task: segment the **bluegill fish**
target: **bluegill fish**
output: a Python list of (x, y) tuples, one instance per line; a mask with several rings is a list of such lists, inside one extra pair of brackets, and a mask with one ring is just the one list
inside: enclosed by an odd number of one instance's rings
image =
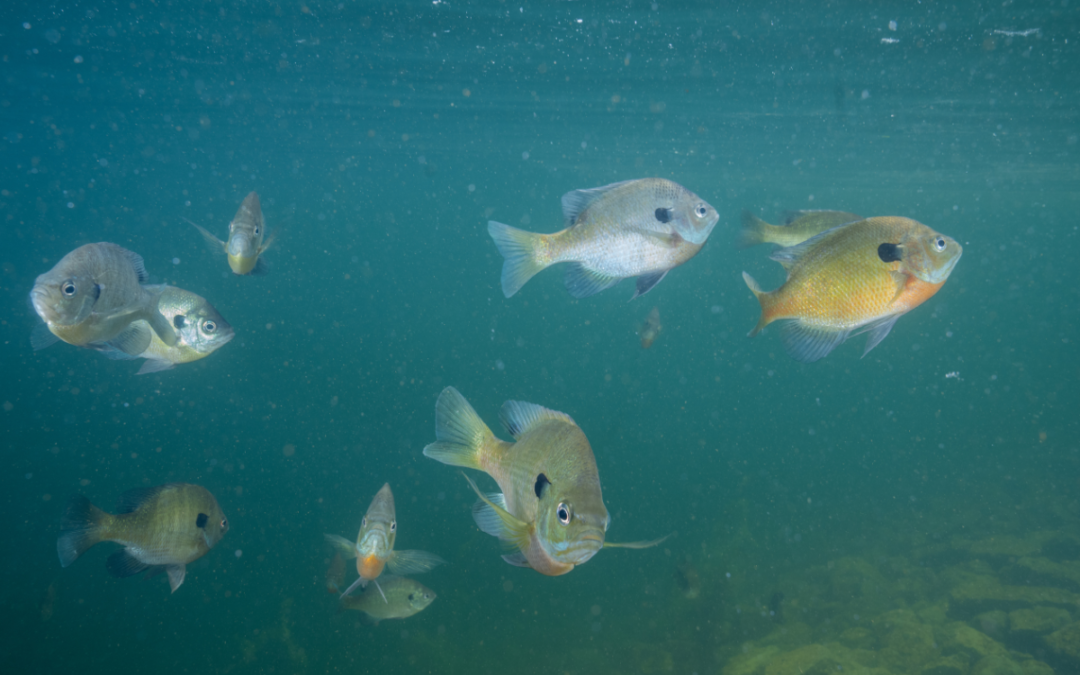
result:
[(772, 225), (761, 219), (749, 211), (744, 210), (742, 216), (742, 229), (739, 242), (741, 249), (763, 243), (772, 243), (784, 247), (795, 246), (812, 237), (834, 227), (862, 219), (861, 216), (848, 212), (824, 210), (802, 210), (784, 212), (784, 225)]
[(427, 608), (436, 598), (435, 592), (420, 583), (408, 578), (388, 576), (381, 583), (381, 595), (370, 590), (358, 595), (341, 598), (341, 606), (346, 609), (364, 612), (373, 624), (388, 619), (403, 619), (414, 615)]
[(835, 227), (796, 246), (775, 251), (771, 257), (782, 264), (788, 273), (786, 282), (776, 291), (764, 292), (750, 275), (744, 272), (742, 276), (762, 307), (761, 318), (749, 335), (753, 336), (773, 321), (786, 320), (781, 336), (786, 349), (795, 360), (808, 363), (822, 358), (853, 334), (864, 332), (869, 334), (863, 354), (867, 353), (886, 337), (898, 318), (933, 296), (945, 282), (962, 254), (962, 247), (954, 240), (910, 219), (898, 217), (875, 217)]
[(355, 544), (337, 535), (326, 534), (325, 537), (346, 560), (355, 558), (358, 577), (340, 596), (345, 597), (358, 587), (365, 587), (368, 582), (377, 579), (385, 568), (398, 575), (423, 573), (445, 562), (438, 556), (427, 552), (416, 550), (394, 551), (397, 529), (394, 499), (389, 484), (384, 484), (372, 501), (362, 521)]
[(116, 348), (130, 355), (139, 354), (150, 344), (152, 331), (168, 346), (176, 346), (178, 338), (171, 325), (158, 309), (160, 294), (140, 284), (149, 278), (142, 257), (113, 243), (102, 242), (82, 246), (65, 255), (50, 271), (38, 276), (30, 295), (33, 307), (45, 325), (35, 331), (30, 339), (35, 350), (49, 346), (59, 339), (76, 346), (89, 346), (93, 343), (112, 342)]
[(213, 251), (226, 253), (230, 268), (236, 275), (261, 275), (266, 273), (268, 268), (266, 262), (260, 257), (273, 243), (273, 235), (266, 239), (266, 229), (259, 198), (256, 192), (252, 191), (245, 198), (229, 226), (228, 242), (223, 242), (199, 225), (191, 223), (197, 228)]
[(121, 495), (117, 514), (109, 514), (94, 506), (85, 496), (75, 495), (68, 503), (57, 544), (58, 555), (62, 566), (67, 567), (90, 547), (103, 541), (113, 541), (125, 547), (108, 557), (106, 567), (116, 577), (128, 577), (145, 570), (153, 573), (164, 569), (167, 573), (171, 588), (174, 593), (185, 580), (186, 565), (200, 558), (216, 545), (229, 529), (229, 524), (214, 496), (206, 489), (197, 485), (177, 483), (132, 490)]
[(658, 307), (653, 307), (648, 316), (638, 331), (641, 346), (644, 350), (650, 348), (662, 330), (662, 325), (660, 320)]
[(550, 265), (565, 262), (570, 263), (563, 278), (568, 291), (576, 298), (585, 298), (606, 289), (624, 278), (637, 277), (635, 297), (642, 295), (659, 283), (669, 271), (691, 259), (704, 245), (719, 217), (715, 209), (691, 191), (671, 181), (657, 177), (620, 182), (597, 188), (573, 191), (562, 196), (564, 230), (553, 234), (542, 234), (523, 231), (495, 221), (489, 221), (488, 230), (504, 259), (501, 281), (504, 296), (511, 297), (533, 276)]
[(92, 345), (110, 357), (119, 359), (138, 358), (146, 359), (137, 374), (145, 374), (171, 369), (178, 364), (187, 363), (204, 358), (230, 341), (235, 334), (231, 326), (206, 299), (194, 293), (176, 287), (164, 286), (154, 287), (160, 293), (159, 310), (172, 324), (179, 337), (178, 343), (170, 348), (153, 333), (149, 346), (140, 354), (130, 355), (114, 348), (112, 344)]
[(516, 443), (505, 442), (495, 437), (460, 393), (449, 386), (439, 396), (436, 407), (436, 442), (424, 447), (424, 455), (446, 464), (476, 469), (488, 473), (499, 485), (503, 493), (483, 495), (469, 476), (465, 477), (480, 499), (472, 513), (480, 530), (497, 537), (516, 550), (502, 557), (512, 565), (530, 567), (543, 574), (553, 576), (564, 574), (587, 561), (603, 547), (646, 548), (663, 540), (620, 544), (604, 541), (610, 518), (603, 501), (595, 459), (590, 444), (581, 429), (568, 415), (526, 402), (506, 401), (499, 416)]

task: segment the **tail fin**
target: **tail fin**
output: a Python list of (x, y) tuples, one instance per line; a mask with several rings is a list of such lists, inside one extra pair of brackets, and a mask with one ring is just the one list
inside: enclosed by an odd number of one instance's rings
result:
[(774, 227), (747, 210), (744, 210), (741, 217), (742, 229), (739, 235), (738, 244), (739, 248), (746, 248), (750, 247), (771, 241), (768, 234), (768, 230)]
[(96, 507), (85, 496), (75, 495), (69, 501), (61, 525), (61, 533), (57, 542), (57, 550), (62, 567), (66, 567), (73, 563), (82, 553), (92, 546), (104, 540), (101, 535), (102, 523), (110, 516)]
[(501, 278), (501, 283), (505, 298), (511, 297), (533, 276), (545, 268), (547, 264), (536, 260), (536, 249), (543, 235), (522, 230), (494, 221), (488, 221), (488, 231), (504, 259)]
[(757, 282), (748, 273), (744, 271), (742, 275), (745, 282), (758, 301), (761, 306), (762, 312), (757, 325), (748, 333), (748, 337), (753, 337), (772, 321), (766, 315), (766, 307), (771, 303), (770, 299), (772, 294), (762, 290)]
[(454, 387), (446, 387), (439, 396), (436, 406), (436, 432), (437, 442), (427, 445), (423, 451), (424, 455), (448, 465), (477, 469), (481, 469), (480, 462), (481, 452), (486, 445), (496, 440), (493, 434), (462, 395)]

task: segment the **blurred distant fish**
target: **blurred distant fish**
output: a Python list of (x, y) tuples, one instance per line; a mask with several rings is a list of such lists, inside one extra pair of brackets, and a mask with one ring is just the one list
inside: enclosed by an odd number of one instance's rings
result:
[(54, 613), (57, 591), (57, 582), (53, 581), (47, 588), (39, 606), (40, 617), (43, 622), (49, 621), (52, 617)]
[(32, 305), (44, 324), (33, 332), (31, 339), (34, 350), (49, 346), (58, 339), (77, 346), (82, 346), (111, 341), (116, 348), (130, 355), (139, 354), (149, 346), (152, 333), (156, 333), (164, 344), (174, 347), (178, 339), (173, 327), (158, 309), (160, 294), (140, 284), (149, 278), (141, 256), (112, 243), (101, 242), (82, 246), (65, 255), (50, 271), (38, 276), (30, 295)]
[(340, 587), (343, 585), (345, 576), (345, 562), (343, 557), (339, 552), (335, 552), (331, 560), (325, 576), (326, 588), (329, 593), (336, 596), (340, 596), (342, 592)]
[(174, 593), (185, 580), (186, 565), (200, 558), (212, 549), (229, 529), (228, 522), (213, 495), (199, 485), (176, 483), (128, 491), (121, 496), (117, 515), (109, 514), (97, 508), (83, 495), (75, 495), (68, 503), (57, 544), (57, 550), (62, 567), (68, 567), (88, 548), (103, 541), (114, 541), (126, 547), (109, 556), (106, 565), (109, 572), (118, 577), (128, 577), (146, 570), (152, 574), (162, 570), (167, 572), (171, 588)]
[(230, 341), (235, 334), (231, 326), (205, 298), (186, 290), (171, 286), (154, 287), (160, 294), (158, 309), (171, 323), (179, 336), (179, 342), (170, 348), (154, 334), (149, 345), (143, 352), (135, 355), (126, 354), (109, 343), (94, 346), (111, 358), (142, 358), (146, 359), (137, 374), (144, 374), (171, 369), (178, 364), (191, 362), (206, 357)]
[(689, 557), (682, 559), (676, 567), (675, 574), (676, 582), (682, 595), (688, 599), (695, 599), (699, 597), (701, 589), (701, 580), (698, 572)]
[(394, 551), (397, 528), (394, 499), (389, 484), (384, 484), (372, 501), (364, 517), (355, 543), (337, 535), (325, 534), (325, 538), (347, 559), (356, 559), (356, 565), (359, 576), (341, 595), (345, 597), (358, 587), (365, 587), (368, 582), (377, 579), (387, 566), (395, 575), (412, 574), (425, 572), (445, 562), (438, 556), (427, 552), (415, 550)]
[(370, 589), (358, 595), (342, 597), (341, 606), (346, 609), (364, 612), (374, 624), (386, 619), (403, 619), (414, 615), (427, 608), (436, 598), (434, 591), (411, 579), (393, 576), (386, 576), (381, 583), (381, 594)]
[(862, 219), (861, 216), (848, 212), (820, 210), (785, 211), (783, 225), (771, 225), (745, 209), (742, 214), (742, 226), (739, 242), (740, 249), (764, 243), (772, 243), (784, 247), (794, 246), (820, 233), (837, 226)]
[(523, 231), (495, 221), (489, 221), (488, 230), (504, 259), (501, 281), (504, 296), (511, 297), (533, 276), (550, 265), (563, 262), (571, 263), (564, 276), (565, 288), (576, 298), (588, 297), (614, 285), (623, 278), (637, 277), (635, 298), (649, 291), (672, 269), (686, 262), (702, 248), (719, 218), (712, 206), (682, 186), (666, 179), (648, 178), (616, 183), (602, 187), (569, 192), (562, 197), (564, 230), (549, 235)]
[(639, 329), (639, 334), (641, 346), (644, 350), (650, 348), (662, 330), (662, 326), (660, 322), (658, 307), (653, 307), (645, 321)]
[(224, 251), (227, 255), (230, 268), (236, 275), (264, 275), (268, 270), (267, 263), (260, 257), (273, 243), (274, 236), (264, 239), (266, 232), (265, 224), (258, 195), (253, 191), (247, 195), (230, 224), (228, 242), (223, 242), (199, 225), (191, 223), (197, 228), (213, 251), (217, 252)]

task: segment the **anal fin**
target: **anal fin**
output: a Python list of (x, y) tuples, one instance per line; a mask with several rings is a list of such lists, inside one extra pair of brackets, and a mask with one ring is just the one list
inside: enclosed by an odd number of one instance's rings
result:
[(49, 328), (44, 322), (39, 322), (33, 329), (30, 337), (32, 349), (37, 351), (48, 347), (60, 340)]
[(122, 549), (111, 554), (106, 561), (106, 568), (114, 577), (123, 578), (132, 576), (148, 569), (150, 566), (131, 555), (127, 549)]
[(671, 270), (664, 270), (660, 271), (638, 276), (636, 280), (636, 290), (634, 295), (631, 300), (643, 295), (657, 285), (666, 275)]
[(586, 268), (580, 263), (575, 262), (569, 264), (564, 275), (564, 283), (569, 293), (575, 298), (582, 299), (593, 295), (607, 289), (619, 282), (621, 278), (606, 275)]
[(815, 327), (803, 323), (799, 320), (790, 320), (785, 322), (781, 332), (781, 337), (786, 350), (791, 357), (803, 363), (812, 363), (826, 356), (849, 336), (849, 331), (841, 329), (832, 329)]

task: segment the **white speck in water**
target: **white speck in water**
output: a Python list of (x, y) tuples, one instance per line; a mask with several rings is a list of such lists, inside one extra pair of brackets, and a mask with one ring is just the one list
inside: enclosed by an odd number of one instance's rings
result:
[(235, 557), (238, 558), (242, 557), (242, 553), (243, 554), (241, 549), (237, 549), (234, 553)]
[(530, 155), (528, 151), (523, 151), (522, 154), (522, 159), (524, 160), (528, 160)]
[(24, 477), (28, 480), (32, 478), (34, 474), (30, 473), (26, 473)]
[(894, 20), (890, 20), (888, 24), (888, 27), (890, 31), (896, 31), (898, 27), (898, 23)]
[(711, 312), (714, 314), (719, 314), (723, 312), (724, 310), (722, 306), (718, 305), (713, 305), (711, 308)]
[(67, 208), (72, 209), (76, 206), (75, 205), (73, 202), (69, 202), (66, 204)]
[(171, 262), (172, 262), (173, 265), (179, 265), (181, 261), (178, 257), (174, 257)]
[(729, 572), (726, 573), (726, 578), (731, 578), (731, 573)]
[(127, 402), (124, 402), (123, 405), (123, 407), (127, 408), (128, 407), (131, 405)]
[(502, 371), (505, 369), (505, 365), (503, 361), (501, 359), (497, 359), (495, 363), (496, 368), (500, 371)]
[(469, 192), (473, 192), (477, 189), (476, 188), (475, 184), (469, 184), (467, 189), (468, 189)]
[(82, 63), (85, 59), (80, 55), (76, 55), (73, 60), (76, 64)]

